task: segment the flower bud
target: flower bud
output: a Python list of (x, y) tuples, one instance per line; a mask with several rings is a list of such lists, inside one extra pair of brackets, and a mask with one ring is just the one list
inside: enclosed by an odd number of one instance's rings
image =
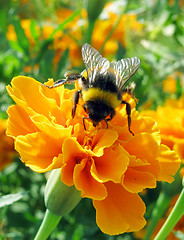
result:
[(78, 204), (81, 199), (81, 195), (79, 191), (73, 186), (68, 186), (64, 184), (61, 180), (61, 169), (57, 169), (52, 171), (47, 182), (45, 190), (45, 204), (48, 210), (53, 213), (57, 215), (62, 216), (68, 213)]
[(85, 3), (86, 3), (86, 7), (88, 15), (89, 22), (90, 21), (94, 21), (98, 18), (102, 11), (105, 5), (105, 3), (108, 1), (102, 0), (86, 0)]

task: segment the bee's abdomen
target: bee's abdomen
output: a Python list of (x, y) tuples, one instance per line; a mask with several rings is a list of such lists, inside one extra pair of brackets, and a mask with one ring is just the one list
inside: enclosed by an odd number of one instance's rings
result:
[(119, 99), (117, 93), (115, 92), (113, 92), (102, 90), (99, 88), (98, 88), (92, 87), (94, 88), (90, 88), (86, 90), (83, 90), (82, 93), (82, 97), (85, 102), (92, 101), (96, 101), (101, 102), (105, 104), (114, 109), (118, 107), (121, 103), (121, 99)]

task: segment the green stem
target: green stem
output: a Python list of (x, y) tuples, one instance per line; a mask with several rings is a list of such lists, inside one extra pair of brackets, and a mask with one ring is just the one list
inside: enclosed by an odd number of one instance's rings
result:
[(95, 21), (89, 20), (88, 23), (88, 25), (89, 23), (87, 32), (86, 41), (87, 43), (91, 44), (93, 29), (94, 29)]
[(172, 211), (164, 224), (157, 235), (154, 240), (162, 240), (166, 239), (166, 238), (171, 231), (174, 227), (176, 224), (180, 219), (184, 213), (184, 189), (183, 189)]
[(144, 240), (150, 240), (151, 238), (151, 236), (154, 230), (157, 225), (158, 222), (163, 215), (167, 208), (168, 208), (171, 198), (172, 197), (170, 197), (162, 192), (161, 192), (157, 200), (156, 205), (152, 213), (151, 220), (150, 224), (146, 232), (146, 234)]
[(34, 239), (35, 240), (46, 240), (55, 228), (59, 222), (61, 218), (61, 216), (56, 215), (51, 212), (48, 210), (47, 209), (44, 217), (44, 218), (40, 227)]

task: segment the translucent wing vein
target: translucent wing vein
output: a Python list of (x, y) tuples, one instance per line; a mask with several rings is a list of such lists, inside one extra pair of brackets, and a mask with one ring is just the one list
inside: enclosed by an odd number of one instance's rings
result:
[(132, 57), (134, 58), (130, 58), (122, 59), (117, 62), (111, 62), (110, 67), (114, 69), (116, 77), (116, 84), (120, 90), (121, 89), (122, 89), (126, 83), (135, 73), (139, 67), (140, 65), (140, 59), (136, 57)]
[(86, 44), (83, 45), (82, 50), (82, 57), (87, 71), (89, 80), (89, 82), (90, 86), (95, 79), (95, 75), (96, 77), (97, 72), (101, 74), (105, 74), (107, 70), (110, 66), (110, 65), (109, 61), (105, 58), (102, 57), (101, 54), (90, 45), (86, 43)]

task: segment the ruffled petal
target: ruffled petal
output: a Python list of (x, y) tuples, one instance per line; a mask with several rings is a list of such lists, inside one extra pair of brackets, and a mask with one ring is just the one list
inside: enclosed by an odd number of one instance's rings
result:
[(156, 179), (152, 174), (148, 172), (140, 171), (138, 169), (134, 168), (128, 168), (124, 175), (122, 183), (126, 190), (130, 192), (137, 193), (141, 192), (142, 191), (146, 188), (155, 188), (156, 186)]
[(91, 173), (95, 179), (97, 179), (100, 181), (105, 182), (110, 181), (117, 182), (117, 183), (121, 181), (122, 174), (126, 171), (129, 161), (129, 159), (126, 153), (125, 154), (126, 151), (120, 146), (118, 146), (113, 149), (106, 149), (104, 150), (104, 154), (100, 157), (94, 157), (94, 164), (92, 164)]
[(160, 133), (158, 126), (154, 120), (150, 117), (141, 117), (134, 119), (134, 121), (132, 121), (132, 126), (135, 132), (133, 133), (136, 134), (142, 133), (144, 132), (152, 134), (152, 136), (156, 139), (159, 144), (160, 144), (161, 140)]
[(50, 121), (43, 115), (41, 115), (37, 114), (30, 118), (38, 130), (39, 131), (43, 132), (49, 136), (54, 138), (57, 139), (59, 144), (62, 144), (65, 138), (70, 137), (72, 132), (72, 126), (66, 128), (59, 124), (53, 123)]
[(184, 139), (182, 139), (182, 141), (178, 143), (177, 141), (175, 145), (174, 144), (174, 149), (177, 153), (181, 159), (184, 159)]
[(76, 187), (80, 192), (81, 190), (81, 196), (97, 200), (101, 200), (105, 198), (107, 196), (107, 192), (105, 187), (104, 184), (94, 179), (94, 178), (91, 174), (91, 162), (87, 159), (83, 159), (81, 163), (75, 166), (74, 173), (74, 183)]
[(118, 133), (115, 131), (114, 130), (100, 129), (97, 133), (93, 140), (92, 147), (94, 152), (96, 156), (102, 156), (104, 148), (108, 148), (108, 147), (112, 146), (112, 145), (118, 138)]
[(61, 179), (66, 185), (70, 186), (74, 184), (73, 179), (74, 169), (76, 164), (78, 164), (84, 159), (88, 157), (88, 154), (76, 140), (76, 138), (66, 138), (63, 144), (63, 148), (62, 146), (63, 152), (63, 164), (61, 168)]
[[(156, 178), (158, 178), (160, 170), (160, 166), (159, 162), (157, 158), (159, 154), (159, 146), (157, 142), (154, 137), (150, 134), (146, 133), (142, 133), (134, 136), (130, 140), (123, 144), (122, 144), (126, 150), (131, 155), (135, 156), (140, 159), (144, 162), (146, 162), (145, 166), (140, 166), (138, 170), (140, 171), (152, 173)], [(131, 166), (133, 166), (133, 163), (131, 163)]]
[(28, 134), (24, 136), (18, 136), (15, 141), (15, 148), (19, 153), (22, 161), (33, 170), (37, 172), (44, 172), (49, 171), (56, 168), (61, 167), (61, 161), (57, 161), (57, 158), (62, 151), (62, 142), (59, 146), (58, 141), (41, 132), (37, 132), (37, 133)]
[(14, 106), (10, 106), (7, 111), (9, 117), (8, 120), (7, 135), (12, 137), (15, 138), (19, 135), (25, 135), (29, 133), (33, 133), (37, 131), (37, 129), (30, 117), (24, 109), (24, 108), (21, 107), (17, 105), (12, 105)]
[(66, 124), (64, 123), (62, 115), (59, 106), (57, 106), (56, 101), (55, 99), (48, 98), (41, 93), (40, 89), (43, 88), (40, 83), (33, 79), (33, 78), (21, 76), (19, 76), (14, 78), (11, 82), (12, 88), (11, 86), (7, 86), (7, 90), (9, 94), (16, 103), (27, 111), (30, 115), (35, 115), (33, 114), (38, 113), (47, 117), (48, 118), (50, 118), (50, 116), (54, 116), (57, 120), (57, 122), (63, 125)]
[(105, 184), (108, 192), (108, 196), (103, 200), (99, 201), (95, 200), (94, 199), (93, 204), (96, 210), (96, 220), (97, 224), (101, 230), (103, 232), (110, 235), (114, 235), (121, 234), (125, 232), (137, 231), (145, 226), (146, 222), (143, 216), (146, 209), (144, 204), (142, 200), (138, 194), (127, 192), (122, 185), (109, 182)]
[(161, 181), (166, 181), (170, 183), (174, 180), (173, 175), (175, 175), (176, 171), (179, 169), (181, 162), (178, 156), (175, 152), (176, 151), (171, 151), (167, 146), (163, 145), (161, 145), (160, 148), (160, 153), (158, 159), (160, 163), (161, 168), (160, 170), (160, 174), (158, 180)]

